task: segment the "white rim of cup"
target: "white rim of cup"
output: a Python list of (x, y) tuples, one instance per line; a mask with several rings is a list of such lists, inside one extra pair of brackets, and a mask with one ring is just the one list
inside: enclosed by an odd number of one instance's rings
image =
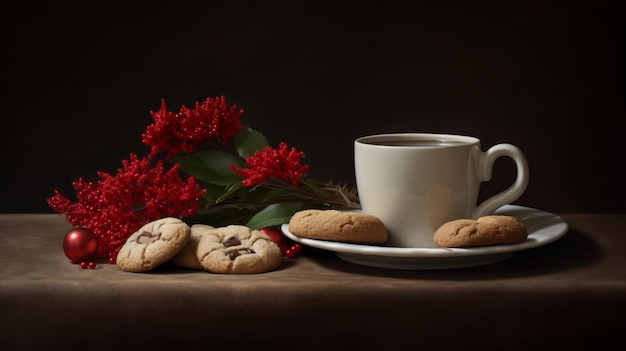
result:
[(393, 146), (377, 144), (373, 145), (372, 142), (399, 141), (430, 140), (430, 141), (443, 142), (450, 141), (461, 142), (457, 145), (453, 144), (444, 144), (428, 146), (433, 148), (452, 147), (461, 147), (470, 144), (478, 144), (481, 142), (478, 138), (470, 136), (453, 134), (427, 133), (387, 133), (385, 134), (380, 134), (364, 136), (357, 138), (354, 142), (365, 145), (369, 145), (379, 147), (391, 147), (395, 148), (402, 147), (411, 147), (409, 146)]

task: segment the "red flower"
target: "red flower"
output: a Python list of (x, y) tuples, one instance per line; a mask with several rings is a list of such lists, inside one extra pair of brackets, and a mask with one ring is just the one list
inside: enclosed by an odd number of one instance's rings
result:
[(290, 181), (293, 185), (297, 185), (300, 179), (309, 170), (309, 165), (302, 165), (300, 160), (305, 154), (292, 147), (289, 151), (287, 143), (281, 142), (278, 149), (267, 147), (246, 158), (249, 168), (240, 168), (232, 164), (229, 167), (245, 178), (242, 182), (245, 186), (252, 187), (265, 181), (266, 179), (274, 177), (286, 181)]
[(100, 179), (97, 183), (84, 181), (81, 177), (73, 185), (77, 193), (77, 202), (73, 203), (55, 189), (55, 195), (47, 200), (49, 204), (55, 211), (66, 215), (66, 220), (72, 225), (85, 227), (93, 231), (99, 237), (98, 257), (114, 259), (127, 238), (144, 224), (167, 216), (180, 217), (191, 216), (198, 211), (197, 199), (203, 195), (206, 190), (199, 190), (195, 177), (189, 177), (184, 182), (179, 175), (180, 165), (175, 165), (167, 171), (164, 170), (163, 161), (158, 161), (154, 167), (150, 167), (151, 158), (138, 159), (136, 155), (131, 154), (130, 160), (123, 160), (123, 168), (118, 169), (116, 176), (98, 171)]
[(240, 121), (243, 111), (235, 105), (228, 107), (224, 97), (208, 98), (200, 103), (196, 102), (195, 109), (189, 109), (183, 105), (178, 113), (168, 111), (164, 99), (158, 112), (150, 111), (155, 123), (148, 126), (142, 137), (143, 142), (151, 147), (151, 156), (167, 150), (169, 158), (182, 152), (191, 153), (195, 151), (206, 142), (218, 140), (224, 144), (231, 138), (240, 133), (243, 127)]

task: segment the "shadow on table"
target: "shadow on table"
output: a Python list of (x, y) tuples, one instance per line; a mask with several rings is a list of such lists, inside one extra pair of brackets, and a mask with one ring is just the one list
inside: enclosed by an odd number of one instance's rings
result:
[(363, 266), (347, 262), (340, 259), (331, 252), (320, 250), (313, 250), (309, 253), (313, 259), (319, 258), (318, 263), (330, 269), (347, 273), (398, 278), (444, 280), (482, 280), (505, 279), (519, 277), (537, 276), (575, 269), (591, 265), (600, 261), (605, 255), (603, 249), (586, 234), (575, 230), (570, 229), (565, 236), (557, 241), (541, 247), (520, 251), (506, 260), (491, 264), (466, 268), (439, 270), (398, 270)]

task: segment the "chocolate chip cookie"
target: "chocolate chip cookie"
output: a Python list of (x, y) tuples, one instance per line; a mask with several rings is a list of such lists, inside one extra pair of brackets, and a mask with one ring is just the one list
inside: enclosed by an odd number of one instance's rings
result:
[(117, 265), (121, 270), (131, 272), (144, 272), (149, 271), (168, 261), (180, 252), (189, 239), (191, 232), (190, 227), (180, 219), (171, 217), (166, 217), (146, 224), (129, 237), (118, 253), (116, 260)]
[(282, 261), (282, 254), (277, 244), (268, 236), (261, 232), (242, 225), (230, 225), (225, 227), (219, 227), (209, 231), (199, 240), (197, 251), (197, 258), (203, 268), (212, 273), (261, 273), (274, 270), (279, 267)]

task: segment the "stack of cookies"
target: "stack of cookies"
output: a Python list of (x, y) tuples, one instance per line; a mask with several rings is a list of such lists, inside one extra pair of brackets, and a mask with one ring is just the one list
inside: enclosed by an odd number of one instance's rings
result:
[(218, 228), (200, 224), (188, 225), (180, 219), (168, 217), (151, 222), (145, 225), (129, 237), (118, 254), (116, 263), (121, 270), (129, 272), (147, 272), (165, 263), (170, 262), (181, 267), (195, 269), (203, 269), (212, 273), (261, 273), (275, 270), (281, 264), (282, 254), (278, 246), (270, 237), (259, 231), (240, 225), (234, 225)]

